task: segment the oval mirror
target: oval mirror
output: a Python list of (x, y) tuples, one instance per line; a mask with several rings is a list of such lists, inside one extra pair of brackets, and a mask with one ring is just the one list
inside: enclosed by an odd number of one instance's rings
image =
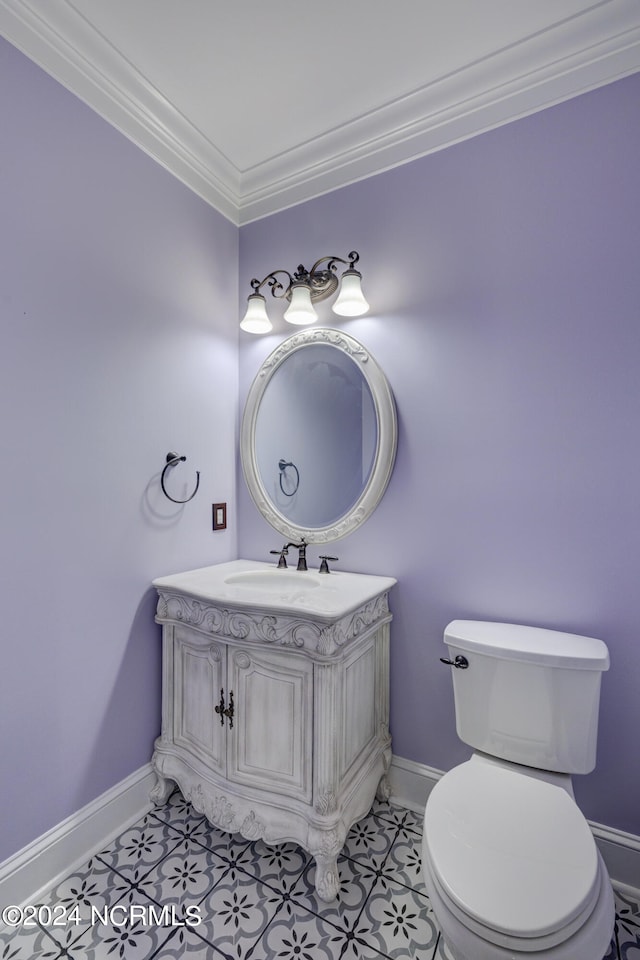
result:
[(337, 330), (317, 328), (295, 334), (279, 345), (263, 363), (249, 391), (241, 427), (241, 461), (248, 489), (261, 514), (276, 530), (295, 541), (303, 538), (311, 543), (333, 541), (353, 531), (371, 515), (386, 489), (394, 463), (397, 440), (397, 421), (393, 396), (383, 372), (369, 352), (357, 340)]

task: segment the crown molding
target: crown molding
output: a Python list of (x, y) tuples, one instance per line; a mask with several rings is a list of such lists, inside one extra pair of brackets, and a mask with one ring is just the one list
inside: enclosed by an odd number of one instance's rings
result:
[(0, 32), (14, 45), (106, 120), (229, 219), (236, 223), (240, 190), (240, 173), (216, 147), (182, 114), (66, 0), (0, 0)]
[(583, 13), (472, 64), (348, 124), (263, 163), (243, 175), (239, 222), (248, 222), (441, 149), (640, 71), (640, 4), (635, 0), (604, 0)]
[(599, 0), (581, 12), (356, 119), (242, 172), (128, 61), (66, 0), (0, 0), (0, 27), (2, 35), (236, 225), (242, 225), (404, 163), (640, 71), (640, 5), (637, 0)]

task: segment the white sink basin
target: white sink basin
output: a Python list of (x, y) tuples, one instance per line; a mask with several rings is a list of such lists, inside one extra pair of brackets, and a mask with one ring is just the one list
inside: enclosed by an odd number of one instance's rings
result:
[(369, 600), (392, 587), (397, 582), (393, 578), (350, 573), (333, 570), (328, 574), (319, 574), (315, 569), (305, 572), (292, 569), (277, 569), (276, 564), (242, 559), (214, 565), (154, 580), (154, 585), (160, 592), (181, 593), (201, 600), (235, 608), (312, 616), (317, 619), (331, 621), (359, 608)]
[(279, 594), (315, 588), (321, 585), (320, 577), (308, 572), (298, 571), (289, 571), (285, 569), (272, 569), (270, 570), (251, 570), (233, 574), (225, 578), (224, 582), (228, 585), (245, 587), (249, 589), (274, 590)]

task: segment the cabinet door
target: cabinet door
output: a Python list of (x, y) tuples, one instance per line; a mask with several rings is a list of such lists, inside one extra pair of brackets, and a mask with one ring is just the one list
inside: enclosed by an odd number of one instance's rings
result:
[(176, 628), (174, 655), (174, 743), (202, 761), (210, 768), (224, 774), (226, 763), (226, 727), (221, 724), (219, 715), (215, 713), (215, 706), (219, 703), (221, 689), (226, 687), (226, 647), (185, 628)]
[(310, 802), (312, 793), (312, 742), (313, 664), (305, 658), (279, 651), (265, 651), (239, 647), (229, 652), (229, 686), (234, 691), (235, 713), (233, 729), (229, 732), (228, 779)]

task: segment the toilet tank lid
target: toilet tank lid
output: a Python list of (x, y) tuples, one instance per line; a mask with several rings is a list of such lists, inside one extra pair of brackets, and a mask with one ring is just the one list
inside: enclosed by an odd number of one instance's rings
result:
[(457, 648), (501, 659), (512, 659), (544, 665), (599, 671), (606, 671), (609, 667), (609, 654), (606, 644), (601, 640), (548, 629), (507, 623), (466, 620), (454, 620), (445, 629), (444, 642)]

